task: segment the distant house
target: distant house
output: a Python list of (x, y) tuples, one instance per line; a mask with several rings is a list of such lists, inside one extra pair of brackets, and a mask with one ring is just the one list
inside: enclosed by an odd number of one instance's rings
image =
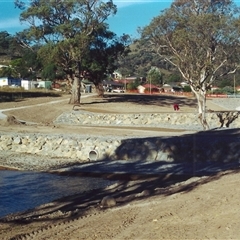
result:
[(9, 77), (3, 77), (1, 78), (0, 79), (0, 86), (21, 86), (21, 79), (17, 78)]
[(212, 86), (211, 89), (213, 91), (218, 90), (220, 88), (216, 86)]
[(91, 93), (94, 87), (95, 87), (93, 83), (87, 79), (83, 79), (81, 83), (82, 84), (81, 88), (83, 88), (81, 90), (86, 93)]
[(185, 82), (181, 82), (180, 84), (184, 89), (185, 86), (189, 86), (189, 84)]
[(240, 92), (240, 86), (237, 86), (236, 89), (237, 92)]
[(168, 84), (163, 84), (162, 88), (164, 92), (171, 92), (172, 88), (172, 86)]
[(140, 84), (137, 88), (139, 93), (144, 93), (145, 91), (145, 87), (144, 87), (141, 85)]
[(108, 92), (112, 92), (112, 90), (117, 89), (122, 89), (124, 88), (124, 84), (120, 83), (116, 81), (103, 80), (103, 86), (104, 90)]
[(133, 76), (131, 77), (127, 77), (122, 80), (126, 80), (125, 79), (129, 82), (133, 82), (136, 81), (137, 77)]
[(128, 75), (129, 76), (123, 76), (120, 72), (116, 71), (114, 71), (112, 75), (113, 75), (114, 81), (116, 81), (124, 83), (124, 82), (127, 83), (134, 82), (137, 78), (136, 76), (132, 76)]
[(114, 71), (113, 74), (113, 78), (116, 79), (122, 79), (122, 74), (120, 72), (116, 71)]
[(26, 90), (30, 90), (38, 87), (38, 85), (37, 81), (28, 80), (24, 79), (22, 79), (21, 84), (22, 87)]
[(52, 85), (52, 82), (50, 81), (37, 81), (38, 85), (38, 89), (39, 88), (51, 89)]
[(159, 87), (153, 84), (146, 84), (142, 86), (148, 89), (152, 89), (159, 90)]
[(138, 88), (139, 93), (145, 93), (146, 90), (148, 90), (152, 92), (160, 92), (160, 88), (158, 86), (151, 84), (146, 84), (144, 85), (140, 85), (136, 88)]

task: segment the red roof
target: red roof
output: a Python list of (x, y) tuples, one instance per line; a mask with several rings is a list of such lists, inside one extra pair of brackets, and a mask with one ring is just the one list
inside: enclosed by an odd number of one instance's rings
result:
[(149, 88), (154, 89), (159, 89), (159, 87), (155, 85), (151, 84), (146, 84), (144, 85), (142, 86), (146, 88), (147, 88), (151, 89)]

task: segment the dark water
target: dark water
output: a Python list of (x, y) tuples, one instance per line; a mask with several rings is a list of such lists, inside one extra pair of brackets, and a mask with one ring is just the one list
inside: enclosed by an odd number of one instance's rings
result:
[(97, 178), (70, 177), (64, 176), (60, 176), (53, 174), (34, 172), (11, 171), (7, 171), (3, 170), (5, 171), (0, 171), (0, 217), (10, 214), (31, 209), (39, 205), (50, 202), (61, 197), (78, 193), (88, 190), (106, 186), (112, 183), (107, 180)]

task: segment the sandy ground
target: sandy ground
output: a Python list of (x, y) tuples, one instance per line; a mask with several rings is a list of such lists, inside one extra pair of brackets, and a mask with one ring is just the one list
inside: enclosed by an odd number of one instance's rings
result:
[[(238, 187), (240, 174), (237, 170), (230, 170), (213, 176), (172, 178), (170, 176), (141, 179), (130, 181), (124, 180), (104, 190), (100, 189), (73, 196), (67, 197), (39, 207), (28, 212), (10, 216), (6, 219), (0, 220), (0, 239), (7, 239), (143, 239), (240, 239), (240, 224), (239, 220), (240, 210), (240, 191)], [(10, 124), (2, 120), (0, 126), (1, 132), (13, 131), (18, 132), (39, 132), (52, 133), (56, 132), (67, 133), (75, 132), (101, 135), (124, 134), (130, 134), (136, 131), (141, 132), (144, 137), (150, 134), (146, 129), (130, 129), (100, 128), (81, 128), (61, 126), (56, 126), (51, 122), (63, 112), (71, 110), (71, 106), (67, 104), (68, 96), (64, 98), (57, 99), (47, 98), (24, 100), (12, 103), (0, 103), (0, 109), (7, 109), (13, 107), (33, 105), (42, 102), (46, 102), (44, 106), (33, 107), (19, 110), (8, 111), (7, 114), (12, 115), (19, 119), (36, 124)], [(165, 96), (155, 97), (151, 96), (135, 97), (122, 94), (117, 95), (107, 95), (103, 100), (93, 96), (83, 99), (81, 108), (89, 111), (108, 112), (137, 112), (141, 111), (150, 112), (173, 112), (172, 105), (177, 100), (172, 96)], [(180, 111), (185, 112), (196, 111), (196, 102), (190, 98), (176, 98), (180, 104)], [(163, 136), (173, 134), (178, 135), (183, 133), (169, 130), (165, 132), (161, 129), (152, 129), (152, 132), (157, 132)], [(208, 109), (221, 110), (221, 108), (212, 104), (211, 100), (208, 100)], [(106, 209), (101, 201), (108, 196), (106, 201), (114, 206)], [(64, 100), (57, 103), (46, 104), (54, 100)]]
[[(108, 127), (94, 128), (86, 126), (76, 127), (77, 126), (56, 125), (52, 123), (61, 113), (72, 110), (72, 106), (68, 104), (69, 96), (65, 96), (61, 97), (45, 97), (30, 99), (23, 99), (16, 102), (10, 102), (0, 103), (0, 109), (17, 108), (10, 111), (3, 111), (3, 113), (9, 116), (13, 116), (19, 120), (26, 121), (28, 124), (10, 124), (5, 121), (7, 120), (0, 120), (0, 131), (29, 132), (62, 133), (66, 132), (70, 133), (74, 133), (94, 135), (121, 135), (130, 136), (136, 133), (148, 136), (153, 135), (169, 135), (182, 133), (182, 131), (174, 131), (170, 129), (165, 130), (160, 128), (148, 129), (140, 129), (136, 126), (134, 126), (130, 129), (126, 127), (119, 128)], [(158, 96), (140, 95), (114, 94), (108, 94), (103, 98), (99, 98), (95, 95), (83, 95), (81, 107), (75, 107), (75, 111), (79, 109), (92, 112), (109, 113), (132, 113), (147, 112), (151, 113), (168, 112), (173, 112), (173, 104), (177, 102), (180, 107), (180, 112), (196, 112), (196, 101), (192, 98), (188, 98), (163, 95)], [(213, 104), (211, 100), (208, 100), (208, 109), (223, 110), (222, 108)], [(19, 109), (18, 108), (24, 106), (30, 106), (30, 107)], [(37, 104), (45, 103), (39, 106)]]

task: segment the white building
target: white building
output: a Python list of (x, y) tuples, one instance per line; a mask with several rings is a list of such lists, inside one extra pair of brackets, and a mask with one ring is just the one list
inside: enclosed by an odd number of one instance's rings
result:
[(21, 86), (26, 90), (31, 90), (32, 89), (37, 88), (38, 84), (37, 81), (25, 80), (23, 79), (21, 82)]
[(1, 77), (0, 80), (0, 84), (1, 88), (3, 86), (21, 86), (21, 79), (14, 78), (10, 77)]

